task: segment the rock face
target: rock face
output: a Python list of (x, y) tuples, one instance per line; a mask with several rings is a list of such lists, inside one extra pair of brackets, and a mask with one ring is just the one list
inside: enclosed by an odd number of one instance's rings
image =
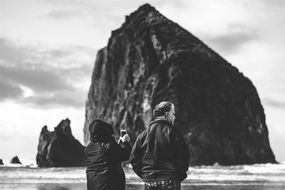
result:
[(10, 161), (11, 164), (22, 164), (19, 159), (18, 156), (14, 156), (16, 157), (13, 157)]
[(84, 166), (84, 146), (77, 140), (73, 137), (70, 126), (70, 119), (65, 119), (60, 122), (57, 127), (55, 127), (53, 132), (49, 132), (46, 125), (43, 127), (40, 134), (39, 140), (37, 158), (36, 156), (37, 165), (40, 167), (63, 167), (80, 166)]
[(274, 155), (269, 145), (268, 132), (265, 120), (265, 114), (256, 90), (252, 82), (234, 67), (197, 38), (177, 24), (167, 19), (151, 6), (146, 4), (127, 17), (125, 23), (118, 29), (113, 31), (107, 46), (98, 52), (86, 105), (86, 118), (84, 130), (86, 144), (89, 139), (88, 126), (92, 120), (99, 118), (113, 124), (116, 135), (120, 129), (127, 129), (133, 142), (137, 136), (141, 132), (152, 118), (151, 114), (154, 106), (161, 101), (166, 100), (173, 102), (176, 107), (176, 125), (184, 135), (185, 139), (189, 145), (191, 165), (208, 165), (216, 163), (225, 165), (276, 162)]

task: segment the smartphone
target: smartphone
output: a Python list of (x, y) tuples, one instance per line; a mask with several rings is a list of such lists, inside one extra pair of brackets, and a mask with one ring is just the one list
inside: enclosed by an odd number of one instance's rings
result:
[(127, 130), (121, 130), (120, 133), (121, 138), (122, 137), (126, 134), (127, 134)]

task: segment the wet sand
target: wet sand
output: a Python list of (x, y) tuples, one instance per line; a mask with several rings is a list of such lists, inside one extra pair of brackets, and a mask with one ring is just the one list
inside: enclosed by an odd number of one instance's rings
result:
[[(84, 183), (68, 183), (64, 184), (52, 183), (27, 184), (21, 184), (0, 184), (0, 189), (3, 190), (86, 190), (86, 184)], [(182, 190), (284, 190), (284, 186), (278, 184), (274, 184), (246, 185), (236, 185), (232, 184), (214, 185), (201, 185), (193, 184), (195, 185), (187, 184), (182, 184)], [(126, 189), (127, 190), (143, 190), (144, 188), (142, 184), (127, 184)]]
[[(212, 166), (190, 167), (189, 170), (187, 179), (182, 182), (182, 190), (285, 190), (285, 164), (259, 164), (257, 165), (222, 166)], [(86, 175), (84, 167), (64, 168), (41, 168), (19, 167), (12, 167), (0, 166), (0, 190), (86, 190)], [(136, 176), (132, 169), (124, 168), (127, 182), (126, 190), (143, 190), (144, 188), (142, 180)]]

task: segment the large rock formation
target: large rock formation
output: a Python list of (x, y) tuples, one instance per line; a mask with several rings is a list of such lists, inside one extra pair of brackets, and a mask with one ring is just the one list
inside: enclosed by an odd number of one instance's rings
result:
[(37, 158), (36, 156), (37, 165), (40, 167), (63, 167), (80, 166), (84, 166), (84, 146), (77, 140), (73, 137), (70, 126), (70, 119), (65, 119), (60, 122), (57, 127), (55, 127), (53, 132), (49, 132), (46, 125), (43, 127), (40, 134), (39, 140)]
[(127, 129), (131, 135), (132, 141), (141, 132), (151, 119), (152, 108), (161, 101), (166, 100), (175, 103), (177, 116), (176, 125), (184, 135), (190, 149), (190, 165), (212, 164), (217, 163), (226, 165), (237, 164), (245, 164), (275, 162), (275, 158), (269, 144), (267, 127), (263, 108), (253, 83), (234, 67), (197, 38), (177, 24), (169, 20), (152, 7), (146, 4), (126, 18), (125, 23), (118, 29), (113, 31), (107, 46), (98, 52), (86, 105), (86, 118), (84, 130), (85, 136), (85, 143), (89, 141), (88, 124), (97, 117), (113, 124), (116, 135), (120, 129)]
[(4, 165), (2, 159), (0, 159), (0, 165)]
[(11, 164), (22, 164), (19, 159), (18, 156), (14, 156), (10, 161)]

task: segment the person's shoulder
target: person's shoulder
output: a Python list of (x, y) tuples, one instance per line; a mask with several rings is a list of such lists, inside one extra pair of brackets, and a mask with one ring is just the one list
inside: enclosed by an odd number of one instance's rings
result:
[(137, 137), (136, 141), (140, 141), (144, 139), (146, 136), (148, 132), (148, 127), (144, 129)]
[(147, 128), (143, 130), (138, 136), (138, 138), (141, 138), (146, 135), (147, 131)]
[(85, 152), (88, 152), (99, 151), (101, 148), (98, 143), (94, 142), (89, 142), (87, 146), (85, 148)]
[(164, 119), (158, 119), (153, 121), (148, 125), (151, 126), (160, 126), (165, 127), (163, 126), (171, 127), (173, 126), (169, 123), (170, 122)]
[(107, 153), (111, 151), (113, 151), (113, 149), (116, 149), (116, 144), (112, 142), (104, 142), (97, 144), (99, 145), (97, 150), (103, 153)]

